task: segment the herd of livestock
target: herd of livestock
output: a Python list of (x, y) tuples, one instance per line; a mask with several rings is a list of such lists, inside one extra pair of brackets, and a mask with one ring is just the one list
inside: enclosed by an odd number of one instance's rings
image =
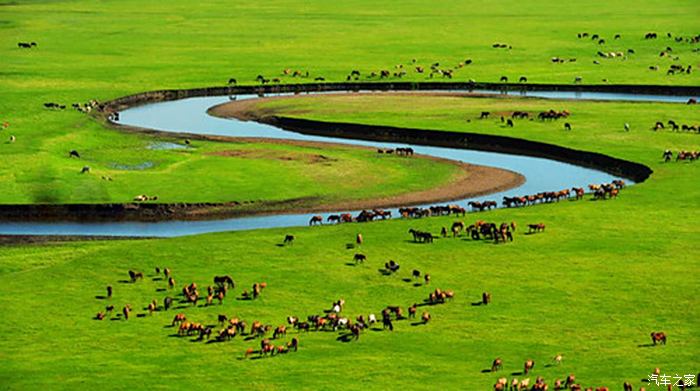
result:
[[(383, 330), (393, 331), (395, 321), (416, 320), (412, 325), (426, 324), (432, 319), (429, 311), (422, 311), (418, 320), (418, 307), (444, 304), (454, 297), (454, 291), (436, 288), (420, 303), (414, 303), (405, 309), (401, 306), (389, 305), (382, 309), (379, 317), (375, 313), (363, 314), (353, 317), (344, 314), (345, 300), (341, 298), (333, 302), (330, 307), (320, 313), (309, 315), (305, 319), (294, 316), (288, 316), (285, 323), (275, 326), (255, 320), (249, 323), (236, 316), (217, 315), (217, 324), (192, 321), (185, 313), (177, 312), (168, 326), (177, 329), (177, 336), (181, 337), (194, 336), (196, 341), (223, 342), (231, 340), (238, 336), (245, 337), (245, 342), (260, 338), (260, 349), (246, 348), (244, 357), (248, 357), (256, 352), (259, 356), (274, 355), (298, 350), (300, 337), (296, 336), (286, 343), (281, 342), (289, 330), (296, 330), (297, 333), (315, 331), (326, 331), (341, 332), (338, 340), (359, 340), (361, 331), (372, 327), (380, 322)], [(188, 307), (195, 308), (206, 308), (212, 306), (215, 298), (222, 304), (225, 296), (237, 286), (230, 275), (214, 276), (214, 284), (207, 287), (206, 303), (198, 306), (200, 296), (197, 284), (193, 282), (185, 285), (179, 295), (168, 295), (162, 299), (162, 307), (155, 299), (145, 305), (142, 312), (138, 317), (146, 316), (145, 311), (152, 315), (156, 312)], [(156, 267), (152, 281), (167, 281), (168, 290), (174, 289), (176, 283), (170, 269)], [(263, 282), (253, 284), (251, 292), (244, 290), (240, 296), (240, 300), (254, 300), (258, 298), (267, 284)], [(125, 304), (120, 313), (113, 316), (112, 320), (122, 319), (128, 321), (134, 308), (129, 304)], [(95, 315), (95, 320), (104, 320), (113, 314), (115, 306), (110, 304)], [(134, 284), (144, 280), (144, 273), (128, 270), (129, 280), (122, 282)], [(411, 274), (414, 279), (423, 278), (427, 286), (430, 282), (430, 276), (414, 269)], [(111, 285), (106, 288), (107, 296), (97, 298), (111, 301), (115, 292)], [(386, 274), (398, 273), (398, 263), (391, 261), (385, 267), (394, 269)], [(491, 293), (484, 292), (482, 296), (483, 305), (491, 302)], [(362, 254), (355, 254), (354, 260), (364, 262), (367, 258)], [(155, 291), (166, 290), (161, 288)]]
[[(451, 79), (455, 76), (455, 72), (474, 63), (473, 59), (469, 58), (459, 61), (454, 66), (447, 66), (438, 62), (434, 62), (429, 65), (419, 64), (418, 60), (414, 58), (407, 64), (397, 64), (391, 69), (381, 69), (364, 74), (365, 79), (382, 79), (396, 78), (400, 79), (412, 72), (416, 74), (427, 74), (427, 78), (432, 79), (439, 76), (445, 79)], [(597, 50), (596, 54), (598, 59), (616, 59), (625, 60), (630, 56), (636, 54), (635, 49), (629, 48), (625, 50)], [(700, 40), (700, 35), (684, 37), (666, 33), (667, 39), (672, 40), (672, 44), (679, 44), (684, 43), (697, 44)], [(692, 70), (692, 65), (670, 64), (666, 75), (690, 74)], [(608, 40), (598, 34), (591, 34), (585, 32), (576, 34), (579, 39), (589, 38), (600, 47), (607, 44)], [(310, 78), (309, 71), (294, 70), (290, 68), (285, 68), (280, 75), (295, 78)], [(674, 55), (672, 46), (666, 45), (659, 54), (659, 58), (668, 58), (674, 61), (680, 61), (680, 56)], [(282, 77), (266, 77), (258, 74), (254, 81), (264, 84), (282, 82)], [(549, 61), (556, 64), (577, 63), (577, 58), (565, 58), (558, 56), (552, 56)], [(359, 69), (353, 69), (345, 76), (345, 81), (359, 81), (363, 75)], [(491, 48), (512, 50), (512, 45), (504, 43), (493, 43)], [(659, 38), (659, 33), (647, 33), (643, 38), (647, 40)], [(528, 83), (527, 76), (519, 76), (518, 83)], [(235, 78), (230, 78), (227, 85), (236, 85), (239, 81)], [(509, 79), (506, 75), (499, 77), (500, 82), (508, 83)], [(573, 83), (582, 83), (582, 76), (575, 76)], [(313, 81), (326, 81), (324, 76), (315, 76)], [(660, 70), (658, 65), (652, 65), (647, 68), (652, 71)], [(621, 34), (615, 34), (612, 40), (616, 41), (622, 38)], [(601, 65), (600, 61), (596, 59), (592, 64)], [(470, 82), (476, 81), (470, 78)], [(607, 82), (607, 78), (602, 81)]]
[[(558, 202), (562, 200), (582, 200), (586, 192), (585, 188), (576, 187), (557, 191), (542, 192), (534, 194), (521, 196), (504, 196), (501, 203), (503, 207), (509, 208), (514, 207), (521, 207), (544, 203)], [(463, 216), (467, 213), (467, 209), (456, 204), (438, 205), (427, 207), (404, 207), (398, 208), (399, 215), (403, 218), (421, 218), (433, 216)], [(392, 217), (392, 211), (381, 209), (363, 210), (354, 217), (351, 213), (331, 214), (325, 219), (327, 223), (369, 222), (378, 219), (388, 219)], [(617, 197), (621, 189), (625, 187), (625, 180), (617, 179), (610, 183), (596, 184), (591, 184), (587, 187), (595, 200), (603, 200)], [(498, 207), (498, 202), (494, 200), (470, 201), (467, 205), (474, 213)], [(309, 221), (309, 225), (322, 225), (324, 221), (323, 215), (313, 215)]]

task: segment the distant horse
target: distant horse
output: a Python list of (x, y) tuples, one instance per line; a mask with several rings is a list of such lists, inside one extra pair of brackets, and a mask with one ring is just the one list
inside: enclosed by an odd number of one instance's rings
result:
[(289, 234), (285, 236), (283, 244), (293, 244), (294, 240), (295, 240), (295, 236), (293, 235), (289, 235)]
[(320, 215), (315, 215), (310, 219), (309, 224), (310, 226), (316, 224), (323, 224), (323, 217)]
[(653, 332), (650, 334), (651, 338), (654, 345), (657, 345), (657, 343), (661, 343), (665, 345), (666, 343), (667, 338), (665, 333), (663, 332)]
[(232, 289), (236, 286), (232, 278), (228, 275), (223, 275), (225, 276), (215, 276), (214, 279), (214, 283), (219, 286), (221, 287), (223, 286), (227, 286)]
[(131, 282), (135, 282), (138, 279), (143, 279), (144, 277), (143, 273), (141, 272), (135, 272), (131, 270), (129, 270), (129, 274)]

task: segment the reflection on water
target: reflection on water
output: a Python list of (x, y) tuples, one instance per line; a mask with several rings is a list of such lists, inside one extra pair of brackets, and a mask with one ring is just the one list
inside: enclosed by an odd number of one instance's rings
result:
[[(259, 137), (341, 143), (382, 148), (404, 147), (408, 144), (376, 142), (304, 135), (283, 130), (264, 124), (217, 118), (206, 114), (207, 109), (215, 105), (230, 102), (230, 96), (194, 98), (150, 104), (126, 110), (120, 113), (120, 124), (170, 131), (239, 137)], [(212, 232), (307, 225), (312, 214), (291, 214), (205, 221), (121, 222), (83, 223), (0, 223), (0, 234), (89, 235), (145, 236), (169, 237)], [(546, 159), (450, 148), (410, 145), (417, 153), (451, 159), (475, 164), (498, 167), (515, 171), (525, 176), (526, 182), (518, 188), (486, 196), (456, 201), (463, 206), (469, 200), (500, 200), (504, 196), (522, 195), (585, 186), (591, 183), (609, 182), (616, 178), (604, 172)], [(528, 96), (548, 98), (680, 102), (686, 102), (689, 97), (675, 96), (607, 93), (538, 91), (525, 93)], [(154, 143), (150, 145), (169, 144), (159, 149), (180, 148), (184, 146), (174, 143)], [(240, 95), (237, 99), (253, 99), (256, 95)], [(494, 93), (494, 91), (475, 91), (479, 93)], [(393, 210), (393, 216), (399, 215)]]

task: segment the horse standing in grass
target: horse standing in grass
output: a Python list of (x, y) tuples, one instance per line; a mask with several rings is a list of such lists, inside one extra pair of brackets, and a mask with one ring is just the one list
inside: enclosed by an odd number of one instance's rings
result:
[(663, 332), (653, 332), (650, 334), (651, 338), (654, 345), (657, 345), (657, 343), (661, 343), (665, 345), (666, 343), (667, 337), (665, 333)]

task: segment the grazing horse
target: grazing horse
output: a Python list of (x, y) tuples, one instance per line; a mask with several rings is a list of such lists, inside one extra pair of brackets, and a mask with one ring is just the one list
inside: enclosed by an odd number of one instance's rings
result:
[(124, 306), (122, 311), (124, 316), (125, 320), (128, 320), (131, 309), (129, 305), (125, 305), (127, 306)]
[(494, 372), (500, 369), (502, 369), (502, 362), (501, 358), (496, 358), (493, 362), (492, 364), (491, 371)]
[(520, 84), (521, 83), (525, 83), (527, 82), (527, 78), (525, 76), (521, 76), (519, 79)]
[(71, 150), (69, 153), (69, 158), (72, 157), (80, 158), (80, 154), (75, 150)]
[(340, 216), (338, 215), (329, 215), (327, 219), (327, 222), (332, 222), (339, 223), (340, 221)]
[(138, 279), (143, 279), (144, 277), (144, 276), (142, 272), (135, 272), (131, 270), (129, 270), (128, 274), (129, 272), (130, 279), (132, 283), (136, 281)]
[(112, 286), (107, 286), (107, 297), (109, 298), (113, 297), (112, 296), (113, 291)]
[(491, 294), (487, 292), (483, 292), (482, 295), (482, 304), (485, 305), (489, 304), (491, 301)]
[(274, 330), (273, 335), (273, 339), (277, 339), (280, 336), (286, 336), (286, 326), (282, 325), (281, 325)]
[(524, 374), (527, 374), (533, 369), (535, 364), (534, 360), (529, 359), (525, 362), (524, 367)]
[(164, 306), (164, 309), (167, 311), (172, 305), (173, 299), (170, 297), (165, 297), (163, 302)]
[(465, 229), (465, 225), (464, 222), (460, 221), (457, 221), (452, 224), (451, 228), (452, 234), (453, 232), (453, 237), (455, 237), (460, 234), (459, 233)]
[(284, 239), (284, 240), (283, 244), (293, 244), (294, 240), (295, 240), (295, 236), (293, 235), (287, 234)]
[(430, 321), (431, 317), (431, 316), (428, 312), (424, 312), (422, 315), (421, 319), (424, 324), (428, 323)]
[(309, 224), (311, 226), (315, 224), (323, 224), (323, 217), (320, 215), (315, 215), (310, 219)]
[(412, 306), (408, 307), (409, 317), (410, 318), (415, 318), (417, 311), (417, 305), (415, 302)]
[(482, 111), (480, 117), (480, 119), (484, 119), (489, 117), (490, 113), (491, 112), (486, 111)]
[(570, 131), (572, 130), (571, 124), (567, 122), (563, 124), (565, 125), (564, 126), (565, 130)]
[(291, 341), (288, 343), (288, 347), (291, 349), (293, 348), (295, 352), (298, 350), (299, 343), (299, 339), (297, 337), (293, 337)]
[(657, 343), (661, 343), (665, 345), (666, 343), (667, 337), (665, 333), (663, 332), (653, 332), (650, 334), (651, 338), (654, 345), (657, 345)]
[(365, 255), (360, 253), (356, 253), (353, 258), (356, 263), (361, 262), (362, 264), (366, 260), (366, 256)]
[(233, 279), (229, 275), (225, 275), (223, 276), (215, 276), (214, 278), (214, 282), (219, 288), (226, 286), (231, 289), (235, 288), (235, 283)]
[(541, 223), (537, 223), (539, 224), (529, 224), (528, 227), (529, 228), (528, 233), (536, 232), (540, 232), (545, 230), (545, 224)]

